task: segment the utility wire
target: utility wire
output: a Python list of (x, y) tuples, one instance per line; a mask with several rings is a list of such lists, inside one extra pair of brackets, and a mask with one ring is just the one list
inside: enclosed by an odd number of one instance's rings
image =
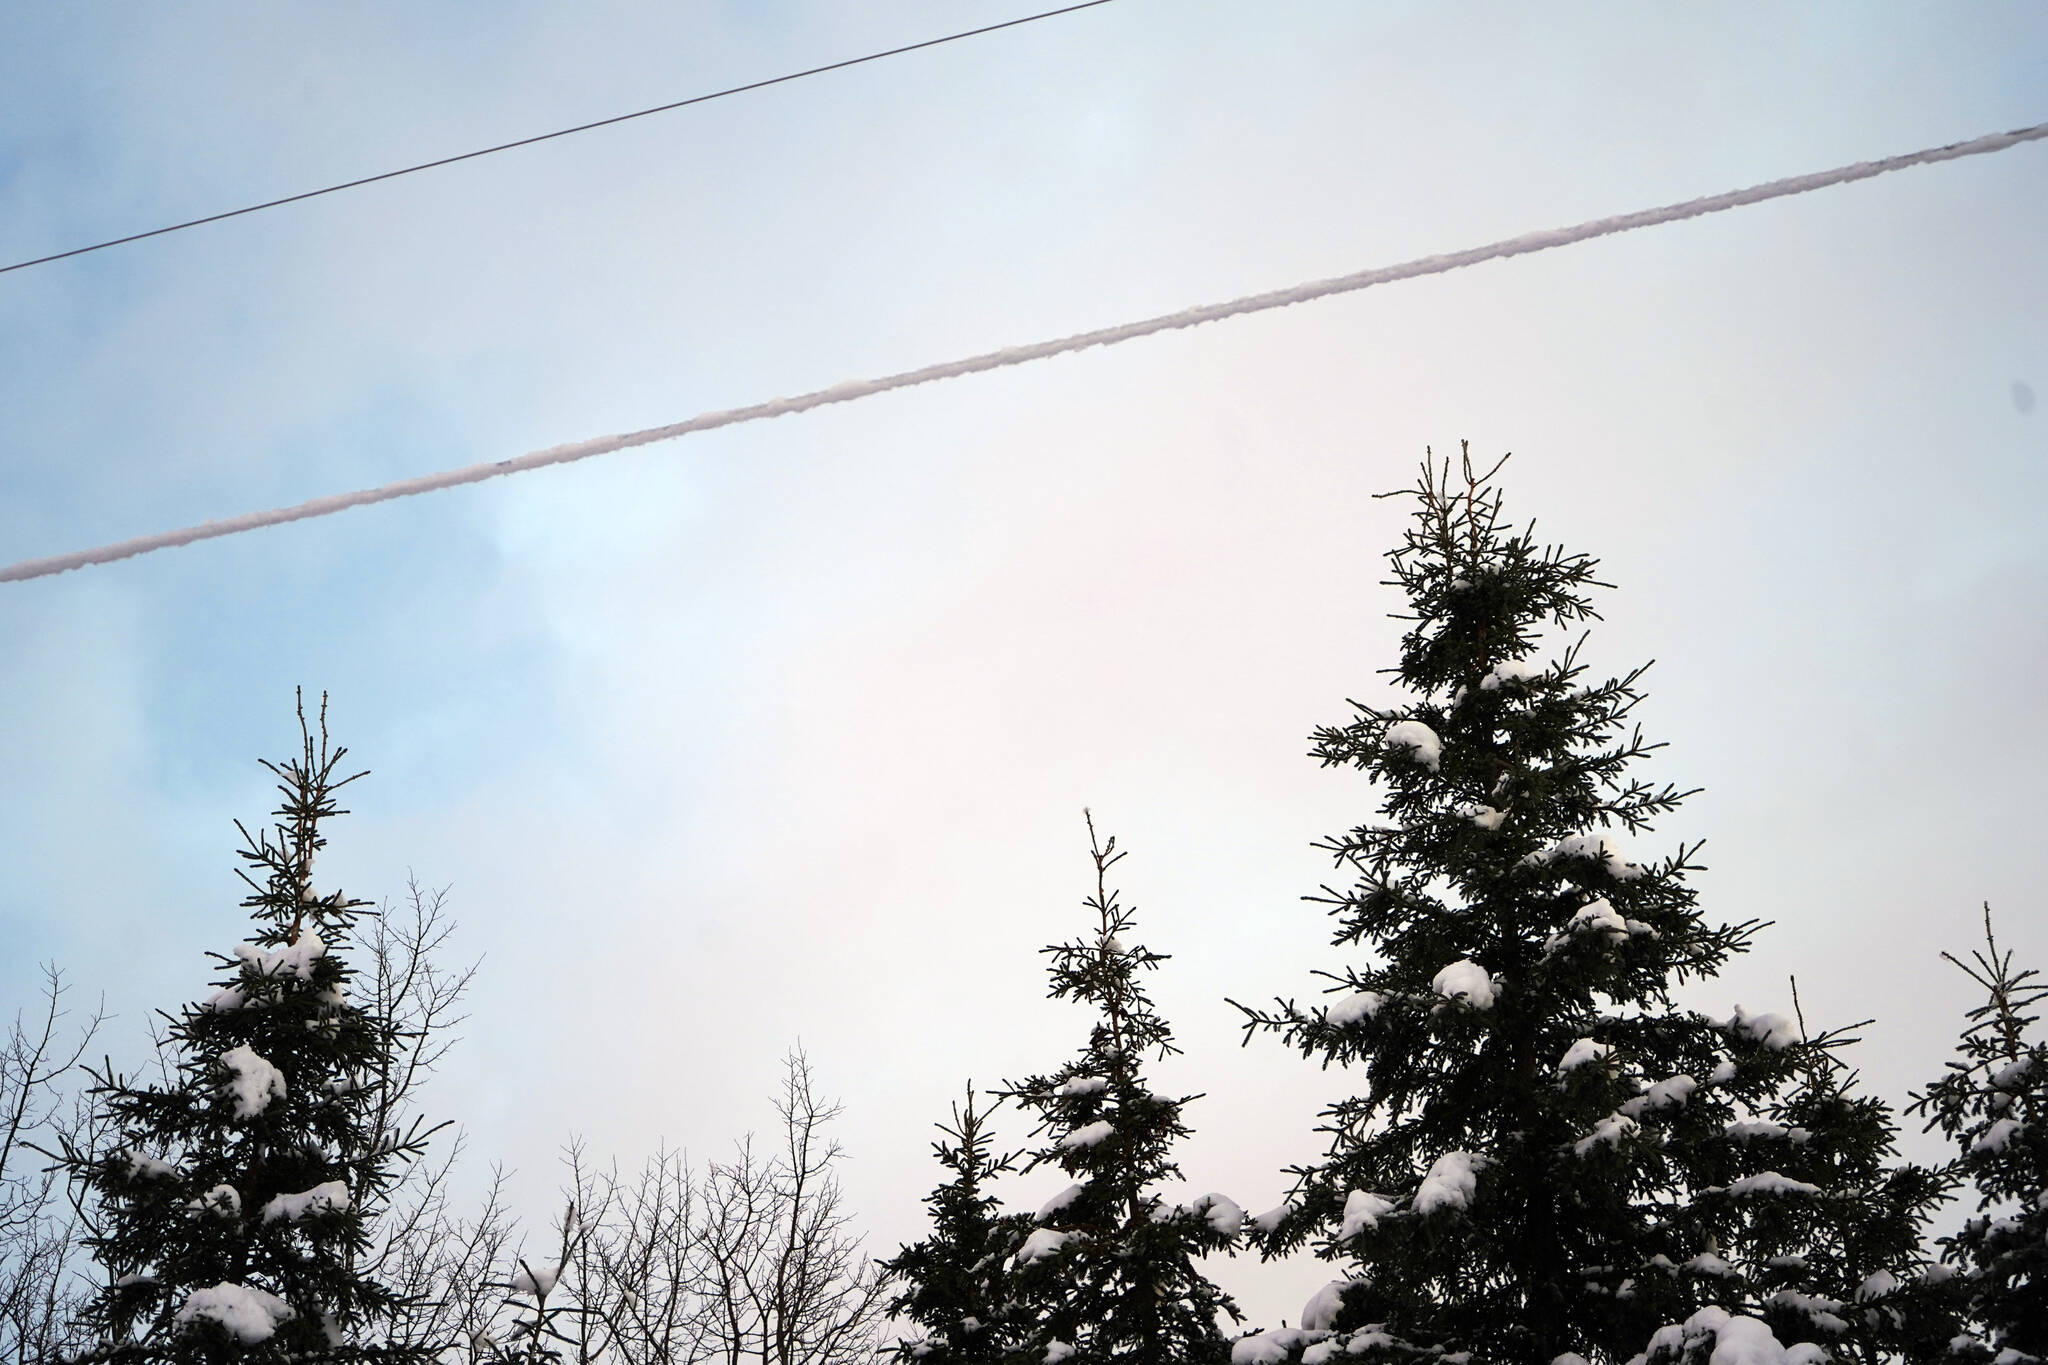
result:
[(1112, 0), (1086, 0), (1076, 4), (720, 90), (652, 107), (405, 167), (2, 266), (0, 274), (20, 270), (412, 174), (740, 94), (1047, 19), (1106, 4)]
[(1670, 205), (1529, 234), (1457, 252), (1423, 258), (1028, 345), (989, 352), (874, 379), (848, 382), (808, 393), (700, 415), (669, 425), (557, 446), (499, 462), (471, 466), (119, 542), (101, 548), (23, 561), (0, 570), (0, 582), (27, 580), (172, 547), (577, 460), (703, 431), (786, 415), (882, 393), (1331, 296), (1681, 220), (1869, 178), (1892, 171), (1994, 152), (2048, 136), (2048, 123), (1869, 162), (1863, 162)]

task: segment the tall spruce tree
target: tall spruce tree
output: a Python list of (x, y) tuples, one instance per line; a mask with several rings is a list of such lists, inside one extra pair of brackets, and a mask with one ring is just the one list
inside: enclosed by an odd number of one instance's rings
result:
[(2034, 969), (2015, 970), (2012, 952), (1998, 949), (1988, 906), (1984, 910), (1985, 947), (1973, 952), (1969, 962), (1943, 954), (1985, 991), (1987, 999), (1968, 1013), (1968, 1024), (1944, 1076), (1916, 1098), (1913, 1109), (1960, 1148), (1959, 1167), (1978, 1192), (1976, 1212), (1954, 1236), (1944, 1239), (1945, 1260), (1961, 1271), (1971, 1317), (1990, 1339), (1988, 1344), (1966, 1337), (1955, 1341), (1956, 1355), (1965, 1359), (2048, 1358), (2048, 1042), (2038, 1034), (2039, 1007), (2048, 990)]
[(1033, 1226), (1029, 1216), (1003, 1212), (990, 1187), (999, 1176), (1013, 1169), (1013, 1159), (996, 1152), (986, 1117), (970, 1085), (964, 1105), (953, 1106), (951, 1125), (940, 1124), (942, 1139), (932, 1144), (936, 1158), (952, 1176), (926, 1197), (934, 1227), (930, 1238), (904, 1247), (882, 1267), (899, 1289), (886, 1307), (890, 1315), (915, 1323), (922, 1333), (903, 1339), (895, 1349), (896, 1360), (934, 1365), (999, 1365), (1023, 1344), (1011, 1287), (1012, 1260)]
[(1629, 859), (1610, 833), (1642, 834), (1689, 794), (1636, 775), (1651, 745), (1631, 722), (1643, 669), (1591, 683), (1580, 660), (1597, 564), (1509, 527), (1491, 471), (1476, 473), (1467, 452), (1461, 466), (1426, 460), (1405, 542), (1389, 556), (1410, 622), (1395, 673), (1409, 699), (1316, 732), (1313, 752), (1325, 765), (1361, 768), (1381, 784), (1383, 818), (1322, 843), (1356, 882), (1309, 899), (1328, 905), (1348, 962), (1325, 976), (1335, 1001), (1247, 1009), (1247, 1035), (1268, 1031), (1362, 1083), (1324, 1112), (1325, 1159), (1295, 1168), (1291, 1199), (1253, 1224), (1267, 1255), (1308, 1247), (1349, 1272), (1310, 1302), (1300, 1331), (1252, 1338), (1243, 1359), (1281, 1361), (1333, 1338), (1364, 1359), (1467, 1352), (1485, 1362), (1628, 1361), (1667, 1325), (1685, 1349), (1712, 1349), (1722, 1326), (1856, 1359), (1899, 1348), (1910, 1332), (1882, 1299), (1915, 1286), (1917, 1228), (1943, 1185), (1931, 1172), (1889, 1166), (1892, 1132), (1884, 1107), (1848, 1098), (1836, 1056), (1844, 1034), (1808, 1038), (1786, 1017), (1741, 1011), (1719, 1021), (1673, 1003), (1675, 985), (1712, 976), (1760, 925), (1710, 923), (1687, 883), (1697, 844), (1644, 864)]
[(1040, 1116), (1033, 1136), (1042, 1139), (1025, 1167), (1057, 1166), (1075, 1182), (1044, 1205), (1014, 1258), (1017, 1307), (1010, 1316), (1020, 1339), (1011, 1359), (1033, 1365), (1202, 1365), (1227, 1359), (1229, 1347), (1217, 1315), (1239, 1316), (1232, 1299), (1203, 1275), (1196, 1262), (1205, 1254), (1230, 1248), (1239, 1234), (1243, 1213), (1230, 1199), (1211, 1193), (1182, 1206), (1165, 1202), (1159, 1187), (1180, 1176), (1172, 1147), (1191, 1132), (1181, 1115), (1193, 1096), (1172, 1098), (1152, 1092), (1143, 1073), (1144, 1058), (1175, 1053), (1170, 1027), (1151, 1002), (1139, 978), (1168, 959), (1134, 941), (1135, 915), (1108, 886), (1108, 872), (1125, 855), (1097, 838), (1091, 815), (1088, 824), (1097, 888), (1085, 904), (1096, 920), (1090, 935), (1048, 947), (1052, 998), (1082, 1001), (1098, 1011), (1085, 1048), (1059, 1070), (1012, 1085), (1007, 1093)]
[(329, 746), (323, 696), (317, 744), (300, 703), (301, 753), (267, 767), (280, 781), (275, 828), (252, 835), (239, 821), (254, 933), (219, 960), (223, 974), (205, 1002), (165, 1015), (166, 1074), (157, 1083), (137, 1084), (107, 1067), (93, 1075), (102, 1142), (61, 1152), (97, 1230), (87, 1244), (108, 1278), (83, 1315), (95, 1341), (88, 1360), (209, 1365), (230, 1361), (425, 1362), (433, 1351), (385, 1345), (380, 1333), (399, 1304), (392, 1290), (359, 1268), (374, 1243), (365, 1215), (425, 1145), (430, 1130), (415, 1122), (406, 1133), (380, 1133), (373, 1114), (378, 1086), (403, 1041), (393, 1023), (351, 998), (350, 933), (366, 902), (314, 887), (314, 859), (346, 778), (336, 775), (346, 750)]

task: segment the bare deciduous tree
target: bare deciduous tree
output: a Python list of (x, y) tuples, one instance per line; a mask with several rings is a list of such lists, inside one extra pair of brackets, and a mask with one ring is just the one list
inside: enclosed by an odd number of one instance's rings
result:
[(464, 1217), (454, 1213), (443, 1180), (409, 1223), (404, 1237), (390, 1240), (385, 1248), (385, 1274), (390, 1283), (403, 1287), (409, 1298), (409, 1310), (400, 1318), (393, 1337), (405, 1345), (431, 1345), (479, 1360), (488, 1356), (501, 1329), (505, 1295), (493, 1282), (501, 1267), (511, 1258), (517, 1230), (516, 1221), (507, 1206), (504, 1171), (495, 1168), (474, 1216)]
[(466, 1336), (472, 1365), (538, 1365), (553, 1361), (611, 1365), (846, 1365), (873, 1360), (883, 1316), (878, 1271), (852, 1229), (835, 1171), (844, 1154), (828, 1130), (841, 1109), (818, 1096), (807, 1060), (800, 1051), (789, 1054), (776, 1107), (781, 1128), (772, 1147), (749, 1136), (738, 1141), (734, 1156), (695, 1173), (682, 1153), (659, 1149), (632, 1180), (591, 1164), (580, 1142), (566, 1149), (566, 1201), (551, 1256), (534, 1257), (506, 1238), (498, 1278), (467, 1283), (498, 1295), (474, 1310), (479, 1325)]
[(782, 1125), (777, 1150), (762, 1154), (751, 1137), (741, 1142), (733, 1160), (709, 1164), (704, 1185), (704, 1222), (700, 1238), (707, 1313), (705, 1344), (709, 1357), (733, 1365), (840, 1365), (873, 1357), (882, 1320), (880, 1278), (845, 1210), (836, 1169), (845, 1154), (827, 1130), (842, 1108), (818, 1095), (807, 1058), (799, 1048), (789, 1053), (776, 1109)]
[(45, 1360), (71, 1344), (69, 1324), (75, 1307), (68, 1273), (78, 1248), (80, 1226), (64, 1195), (60, 1178), (42, 1158), (43, 1149), (56, 1146), (56, 1133), (77, 1127), (74, 1095), (68, 1083), (105, 1016), (98, 1010), (74, 1027), (67, 1027), (66, 986), (55, 967), (45, 967), (41, 1002), (34, 1010), (17, 1013), (0, 1045), (0, 1359), (17, 1363)]
[(664, 1148), (654, 1152), (631, 1185), (613, 1179), (605, 1192), (608, 1216), (592, 1241), (598, 1275), (594, 1283), (587, 1279), (585, 1293), (607, 1326), (610, 1351), (620, 1365), (684, 1365), (705, 1359), (705, 1304), (696, 1180), (684, 1154)]
[[(446, 910), (447, 889), (427, 890), (410, 876), (403, 905), (386, 904), (362, 935), (361, 948), (368, 960), (358, 978), (371, 998), (363, 1005), (391, 1022), (403, 1043), (388, 1056), (379, 1074), (357, 1078), (372, 1095), (369, 1141), (374, 1145), (397, 1146), (452, 1125), (446, 1122), (425, 1129), (417, 1103), (417, 1091), (458, 1039), (452, 1033), (465, 1019), (457, 1013), (477, 970), (476, 964), (450, 971), (439, 962), (457, 926)], [(376, 1274), (392, 1256), (407, 1254), (405, 1247), (445, 1209), (445, 1187), (464, 1145), (459, 1131), (438, 1160), (411, 1163), (401, 1178), (373, 1196), (381, 1237), (368, 1271)]]
[[(475, 1214), (464, 1217), (451, 1206), (450, 1185), (467, 1143), (458, 1129), (436, 1159), (414, 1163), (379, 1200), (378, 1239), (369, 1268), (403, 1293), (408, 1305), (393, 1324), (393, 1345), (445, 1348), (489, 1334), (501, 1295), (484, 1288), (514, 1239), (515, 1223), (505, 1203), (505, 1175), (495, 1170)], [(429, 889), (410, 876), (403, 902), (385, 905), (359, 941), (368, 960), (359, 978), (373, 999), (365, 1003), (393, 1021), (404, 1041), (378, 1075), (360, 1078), (374, 1093), (372, 1140), (392, 1144), (406, 1142), (423, 1128), (416, 1093), (457, 1041), (454, 1031), (465, 1019), (459, 1012), (478, 964), (451, 969), (443, 964), (457, 924), (447, 910), (447, 888)]]

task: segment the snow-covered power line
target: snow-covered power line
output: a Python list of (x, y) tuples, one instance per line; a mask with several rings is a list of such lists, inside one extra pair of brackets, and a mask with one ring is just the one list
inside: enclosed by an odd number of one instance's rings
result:
[(59, 252), (0, 266), (0, 275), (331, 194), (643, 118), (715, 100), (1027, 24), (1106, 4), (1112, 0), (1084, 0), (1067, 6), (780, 75), (528, 137), (444, 157)]
[(1800, 176), (1563, 228), (1534, 232), (1482, 246), (1345, 275), (1027, 345), (1001, 349), (873, 379), (846, 382), (804, 394), (699, 415), (677, 423), (552, 447), (503, 461), (466, 467), (114, 543), (100, 548), (23, 561), (0, 570), (0, 582), (21, 581), (209, 539), (591, 457), (708, 430), (787, 415), (883, 393), (1353, 291), (1713, 213), (1873, 177), (1891, 171), (1994, 152), (2048, 136), (2048, 123)]

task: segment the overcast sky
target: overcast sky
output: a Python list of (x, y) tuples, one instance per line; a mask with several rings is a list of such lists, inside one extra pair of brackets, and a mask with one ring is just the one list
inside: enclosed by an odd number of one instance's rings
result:
[[(1329, 872), (1311, 840), (1372, 816), (1370, 785), (1304, 757), (1309, 730), (1388, 696), (1398, 602), (1380, 582), (1402, 511), (1369, 495), (1407, 483), (1426, 445), (1509, 451), (1509, 510), (1606, 565), (1597, 668), (1657, 659), (1641, 720), (1669, 744), (1654, 773), (1705, 790), (1636, 851), (1705, 838), (1702, 904), (1719, 918), (1777, 921), (1698, 1005), (1785, 1008), (1791, 974), (1817, 1027), (1877, 1016), (1857, 1054), (1869, 1087), (1896, 1103), (1938, 1073), (1972, 994), (1936, 954), (1969, 947), (1985, 899), (2024, 958), (2048, 965), (2039, 871), (2048, 741), (2048, 412), (2048, 146), (2039, 144), (1733, 213), (0, 590), (0, 1000), (25, 1002), (44, 959), (119, 1012), (105, 1043), (132, 1054), (149, 1014), (203, 990), (206, 951), (243, 937), (232, 823), (272, 804), (258, 760), (293, 750), (292, 688), (328, 689), (336, 735), (370, 771), (332, 832), (322, 883), (381, 900), (416, 876), (450, 891), (462, 955), (485, 959), (464, 1041), (430, 1099), (548, 1215), (554, 1150), (574, 1132), (631, 1163), (661, 1138), (708, 1155), (763, 1119), (782, 1050), (800, 1039), (846, 1110), (849, 1190), (881, 1252), (920, 1232), (932, 1125), (961, 1087), (1053, 1067), (1084, 1038), (1086, 1015), (1046, 1001), (1038, 946), (1082, 929), (1087, 805), (1133, 854), (1122, 868), (1187, 1055), (1156, 1074), (1194, 1092), (1188, 1178), (1259, 1209), (1279, 1200), (1282, 1166), (1318, 1153), (1312, 1115), (1354, 1083), (1238, 1033), (1224, 999), (1304, 993), (1341, 961), (1308, 894)], [(1076, 15), (0, 279), (0, 561), (43, 555), (2048, 119), (2048, 12), (2037, 6), (1522, 6), (1122, 0)], [(39, 6), (12, 14), (0, 53), (0, 254), (6, 261), (1027, 12), (992, 0), (724, 3)], [(1260, 1320), (1294, 1317), (1322, 1270), (1220, 1267)]]

